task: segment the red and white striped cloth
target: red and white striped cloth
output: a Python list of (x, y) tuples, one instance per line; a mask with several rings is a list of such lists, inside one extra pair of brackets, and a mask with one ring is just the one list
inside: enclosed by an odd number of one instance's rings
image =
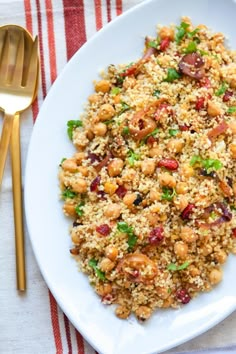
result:
[[(33, 255), (28, 238), (26, 238), (27, 271), (28, 289), (26, 294), (18, 295), (15, 289), (15, 276), (14, 233), (11, 189), (11, 172), (8, 160), (0, 198), (0, 354), (61, 354), (66, 353), (92, 354), (96, 353), (75, 329), (60, 309), (41, 276)], [(0, 0), (0, 25), (11, 23), (18, 24), (26, 27), (31, 33), (39, 35), (41, 64), (41, 83), (38, 96), (32, 108), (23, 114), (21, 120), (21, 129), (23, 168), (24, 170), (27, 149), (34, 122), (40, 107), (50, 87), (66, 63), (77, 50), (97, 31), (108, 22), (142, 0), (23, 0)], [(191, 352), (200, 353), (202, 349), (212, 353), (216, 352), (216, 347), (220, 348), (216, 353), (227, 352), (236, 353), (235, 341), (233, 328), (236, 328), (236, 313), (218, 326), (202, 336), (168, 352), (169, 353), (182, 353)]]

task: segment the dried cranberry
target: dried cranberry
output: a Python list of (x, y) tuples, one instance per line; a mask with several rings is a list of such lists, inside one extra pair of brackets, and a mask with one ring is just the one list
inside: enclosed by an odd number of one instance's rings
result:
[(233, 92), (228, 90), (227, 89), (223, 97), (223, 102), (228, 102), (231, 98), (233, 96)]
[(119, 186), (116, 191), (115, 193), (121, 198), (122, 198), (126, 195), (127, 191), (127, 189), (123, 186)]
[(180, 125), (179, 128), (181, 131), (188, 131), (190, 129), (189, 126), (185, 125)]
[(100, 156), (94, 153), (88, 152), (88, 157), (90, 160), (92, 164), (97, 161), (98, 163), (101, 159)]
[(100, 225), (96, 227), (96, 231), (103, 236), (106, 236), (110, 234), (111, 230), (112, 229), (108, 226), (110, 225), (105, 224), (101, 224), (103, 225)]
[(152, 146), (156, 141), (156, 140), (153, 136), (149, 136), (147, 140), (147, 145)]
[(103, 304), (107, 304), (107, 305), (111, 304), (114, 300), (114, 296), (113, 295), (109, 293), (110, 294), (107, 294), (103, 296), (102, 295), (102, 300), (101, 300)]
[(96, 192), (98, 189), (99, 183), (100, 185), (101, 178), (102, 177), (98, 176), (91, 182), (90, 189), (91, 192)]
[(177, 161), (174, 159), (163, 159), (158, 162), (158, 167), (164, 167), (168, 169), (169, 170), (177, 170), (179, 166), (178, 161)]
[(186, 289), (181, 289), (177, 290), (176, 294), (176, 298), (181, 301), (182, 304), (186, 304), (190, 302), (191, 298)]
[(195, 204), (188, 204), (186, 208), (182, 211), (181, 216), (182, 219), (184, 220), (189, 219), (190, 214), (192, 214), (194, 207), (195, 209)]
[(211, 82), (209, 78), (207, 77), (205, 77), (201, 79), (200, 82), (200, 86), (203, 87), (208, 88), (206, 89), (211, 88)]
[(195, 106), (196, 110), (199, 111), (204, 108), (205, 98), (203, 97), (201, 97), (197, 99)]
[(163, 51), (164, 51), (169, 47), (170, 43), (170, 38), (168, 37), (166, 38), (165, 38), (161, 41), (160, 46), (160, 50)]
[(132, 273), (132, 275), (134, 278), (138, 278), (140, 274), (139, 270), (135, 269)]
[(236, 228), (232, 229), (232, 234), (233, 238), (236, 238)]
[(139, 128), (140, 130), (144, 129), (144, 122), (141, 118), (138, 123)]
[(148, 239), (150, 244), (155, 245), (161, 244), (159, 243), (162, 242), (164, 238), (164, 230), (162, 226), (161, 226), (154, 228), (150, 233)]

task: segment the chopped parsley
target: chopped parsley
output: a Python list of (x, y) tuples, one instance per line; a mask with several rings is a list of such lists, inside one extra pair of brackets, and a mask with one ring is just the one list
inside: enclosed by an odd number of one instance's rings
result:
[(209, 53), (203, 50), (199, 49), (198, 50), (198, 51), (202, 56), (207, 55), (209, 55)]
[(157, 128), (155, 128), (152, 132), (148, 134), (141, 140), (141, 145), (140, 143), (141, 147), (144, 143), (146, 143), (148, 138), (152, 136), (153, 136), (153, 137), (157, 135), (158, 132), (159, 134), (159, 129)]
[(227, 111), (227, 113), (231, 113), (229, 114), (234, 113), (236, 112), (236, 106), (231, 106)]
[(177, 129), (169, 129), (169, 135), (173, 137), (174, 136), (176, 136), (179, 132), (179, 130)]
[(134, 166), (135, 161), (139, 160), (140, 156), (133, 151), (134, 150), (129, 150), (128, 153), (128, 161), (130, 166)]
[(120, 93), (121, 89), (118, 87), (113, 87), (111, 90), (111, 94), (114, 95), (116, 95)]
[(180, 44), (181, 40), (183, 39), (187, 32), (187, 30), (189, 26), (190, 25), (184, 22), (181, 22), (180, 26), (177, 27), (177, 32), (175, 36), (175, 42), (176, 40), (177, 44)]
[(155, 89), (152, 95), (156, 97), (159, 97), (161, 92), (157, 89), (156, 91)]
[(104, 281), (106, 280), (105, 273), (99, 269), (97, 265), (98, 263), (98, 261), (94, 259), (90, 259), (88, 263), (88, 264), (95, 272), (98, 278)]
[(226, 91), (228, 87), (228, 86), (224, 81), (220, 87), (215, 93), (216, 96), (220, 96), (224, 94)]
[(158, 41), (156, 40), (151, 40), (153, 41), (149, 41), (147, 44), (148, 47), (157, 48), (158, 44)]
[(167, 270), (173, 271), (177, 271), (186, 269), (189, 265), (189, 262), (187, 261), (183, 263), (183, 264), (179, 266), (175, 265), (177, 264), (171, 263), (167, 266)]
[(122, 221), (117, 223), (117, 227), (118, 231), (119, 231), (128, 235), (128, 241), (127, 241), (129, 248), (128, 250), (131, 251), (133, 249), (137, 242), (137, 236), (134, 234), (133, 227), (128, 225), (126, 222)]
[(181, 76), (177, 71), (177, 70), (173, 68), (169, 68), (167, 72), (167, 77), (163, 80), (166, 82), (172, 82), (180, 78)]
[(82, 127), (83, 125), (82, 121), (80, 120), (69, 120), (67, 123), (67, 132), (70, 139), (72, 140), (73, 134), (73, 130), (78, 127)]
[(222, 168), (223, 166), (223, 165), (220, 160), (214, 159), (203, 159), (199, 156), (198, 155), (194, 155), (190, 161), (190, 165), (193, 166), (196, 164), (198, 164), (202, 167), (207, 170), (207, 174), (208, 173), (211, 171), (216, 170), (216, 171)]
[(127, 103), (123, 102), (121, 102), (121, 106), (122, 106), (120, 111), (118, 112), (118, 116), (119, 116), (128, 110), (132, 109), (131, 108)]
[(115, 121), (112, 119), (102, 122), (107, 125), (111, 124)]
[(61, 166), (66, 159), (67, 161), (67, 158), (62, 158), (60, 163), (59, 166)]
[(84, 212), (82, 208), (83, 207), (85, 203), (83, 202), (79, 203), (75, 208), (75, 210), (78, 216), (83, 216)]
[(128, 126), (125, 126), (122, 131), (123, 136), (124, 135), (128, 135), (130, 131)]
[(232, 205), (230, 207), (231, 210), (236, 211), (236, 206)]
[(195, 41), (193, 41), (188, 44), (188, 45), (183, 51), (185, 54), (192, 53), (197, 51), (197, 46)]
[(198, 32), (201, 30), (198, 28), (196, 28), (196, 29), (190, 32), (187, 32), (187, 36), (190, 38), (193, 38), (197, 33)]
[(176, 192), (174, 188), (163, 187), (162, 190), (163, 194), (162, 192), (161, 199), (163, 200), (172, 201), (173, 197), (175, 196)]
[(67, 198), (71, 199), (75, 198), (77, 195), (77, 193), (73, 191), (68, 187), (62, 192), (62, 198), (65, 199), (69, 199)]

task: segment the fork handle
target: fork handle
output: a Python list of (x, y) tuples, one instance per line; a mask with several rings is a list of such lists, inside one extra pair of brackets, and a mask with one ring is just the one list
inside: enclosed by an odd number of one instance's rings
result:
[(4, 116), (2, 131), (2, 133), (0, 143), (0, 189), (1, 187), (3, 176), (6, 160), (10, 139), (12, 131), (13, 124), (14, 114), (11, 114), (5, 113)]
[(11, 139), (11, 155), (12, 173), (12, 177), (14, 209), (15, 238), (16, 260), (17, 287), (18, 290), (22, 291), (26, 290), (25, 260), (24, 239), (23, 223), (22, 200), (22, 189), (21, 166), (21, 158), (20, 135), (20, 118), (18, 112), (14, 118)]

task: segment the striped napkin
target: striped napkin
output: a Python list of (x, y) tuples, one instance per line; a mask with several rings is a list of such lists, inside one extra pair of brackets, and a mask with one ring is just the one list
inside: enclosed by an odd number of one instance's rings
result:
[[(0, 314), (0, 354), (61, 354), (66, 353), (93, 354), (97, 352), (85, 341), (81, 335), (70, 323), (67, 317), (63, 314), (42, 278), (32, 252), (28, 237), (26, 238), (27, 271), (28, 289), (26, 294), (17, 295), (15, 288), (14, 228), (13, 223), (11, 173), (9, 160), (7, 164), (0, 199)], [(28, 145), (34, 122), (40, 107), (51, 85), (72, 55), (97, 31), (108, 22), (143, 0), (29, 0), (0, 0), (0, 25), (14, 23), (26, 27), (32, 34), (39, 34), (41, 63), (41, 83), (38, 97), (32, 108), (23, 114), (21, 118), (21, 135), (23, 166), (24, 170)], [(235, 337), (236, 319), (236, 314), (233, 314), (225, 321), (203, 335), (177, 348), (171, 350), (166, 353), (236, 353), (236, 341)]]

